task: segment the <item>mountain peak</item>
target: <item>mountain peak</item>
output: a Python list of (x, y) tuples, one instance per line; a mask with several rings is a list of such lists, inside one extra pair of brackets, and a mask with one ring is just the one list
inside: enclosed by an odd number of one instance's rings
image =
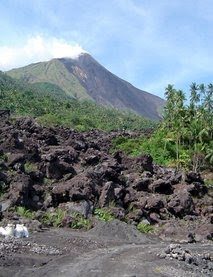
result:
[(89, 53), (82, 52), (74, 57), (67, 57), (54, 59), (48, 62), (42, 62), (35, 64), (28, 65), (28, 66), (8, 71), (7, 74), (16, 79), (21, 79), (30, 83), (43, 83), (41, 82), (50, 83), (58, 86), (68, 95), (80, 99), (85, 99), (95, 101), (97, 104), (110, 106), (122, 109), (127, 109), (135, 112), (152, 119), (160, 119), (160, 112), (164, 104), (164, 100), (159, 97), (136, 88), (129, 83), (110, 72), (95, 60)]
[(79, 60), (77, 59), (81, 58), (85, 56), (89, 56), (92, 57), (85, 51), (81, 51), (83, 52), (76, 53), (69, 56), (70, 55), (68, 55), (64, 57), (57, 58), (55, 59), (60, 59), (58, 60), (63, 59), (64, 59)]

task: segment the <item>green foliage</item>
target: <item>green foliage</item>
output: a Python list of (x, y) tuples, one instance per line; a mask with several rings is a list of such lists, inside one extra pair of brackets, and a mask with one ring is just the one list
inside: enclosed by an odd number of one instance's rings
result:
[(154, 227), (152, 225), (146, 224), (142, 222), (137, 225), (137, 230), (141, 232), (142, 233), (149, 233), (154, 231)]
[(50, 226), (58, 227), (62, 227), (63, 225), (63, 221), (66, 217), (70, 217), (71, 223), (69, 224), (70, 228), (75, 229), (83, 229), (90, 230), (88, 229), (92, 228), (92, 222), (88, 219), (84, 217), (84, 216), (77, 212), (73, 212), (71, 215), (66, 211), (59, 208), (58, 208), (53, 212), (49, 212), (49, 211), (44, 214), (42, 218), (42, 222)]
[(205, 146), (206, 148), (206, 154), (205, 158), (208, 160), (211, 165), (213, 165), (213, 141), (211, 141), (210, 144)]
[(42, 218), (42, 222), (45, 224), (56, 227), (60, 227), (62, 224), (62, 222), (66, 215), (66, 211), (63, 210), (59, 208), (57, 208), (55, 212), (51, 212), (47, 211), (43, 216)]
[(121, 150), (125, 152), (127, 154), (134, 157), (139, 155), (143, 153), (146, 153), (151, 155), (156, 163), (164, 165), (170, 165), (174, 163), (175, 156), (175, 152), (174, 145), (170, 142), (163, 139), (165, 135), (163, 130), (159, 129), (157, 132), (153, 133), (153, 135), (149, 138), (142, 137), (131, 139), (120, 137), (115, 138), (112, 143), (113, 150)]
[[(167, 102), (164, 112), (164, 121), (162, 125), (165, 132), (166, 137), (168, 137), (175, 143), (176, 153), (176, 163), (177, 167), (183, 166), (181, 163), (187, 164), (190, 159), (193, 171), (199, 171), (208, 161), (211, 165), (213, 161), (212, 140), (213, 142), (213, 84), (209, 84), (207, 87), (203, 84), (199, 85), (193, 82), (190, 88), (190, 100), (189, 105), (186, 105), (185, 100), (185, 95), (182, 91), (178, 91), (171, 85), (167, 86), (165, 96), (166, 94)], [(185, 149), (188, 152), (181, 156), (181, 149)]]
[(4, 195), (5, 192), (7, 191), (8, 187), (5, 183), (6, 182), (0, 181), (0, 198), (3, 194)]
[(185, 105), (185, 94), (181, 91), (175, 90), (173, 86), (169, 85), (166, 90), (167, 103), (164, 110), (164, 119), (158, 128), (150, 138), (141, 137), (132, 139), (128, 139), (123, 137), (119, 137), (113, 140), (112, 146), (113, 150), (122, 150), (127, 154), (133, 156), (137, 156), (142, 153), (146, 153), (151, 154), (155, 162), (163, 165), (172, 166), (185, 169), (193, 169), (195, 172), (205, 167), (210, 168), (213, 164), (213, 85), (209, 84), (207, 89), (204, 85), (197, 86), (194, 82), (191, 87), (190, 105)]
[(205, 179), (204, 181), (206, 186), (210, 188), (213, 188), (213, 179)]
[(7, 155), (2, 153), (2, 155), (0, 152), (0, 162), (3, 161), (3, 162), (7, 162), (8, 158)]
[(32, 172), (33, 171), (37, 171), (37, 165), (33, 163), (28, 162), (27, 161), (24, 165), (25, 172), (28, 173)]
[(14, 115), (28, 115), (37, 117), (39, 122), (46, 126), (59, 125), (74, 128), (81, 131), (87, 131), (95, 128), (103, 130), (126, 129), (138, 129), (157, 126), (155, 122), (144, 118), (134, 113), (110, 108), (97, 106), (93, 101), (79, 101), (66, 96), (59, 97), (59, 95), (65, 95), (58, 91), (56, 85), (52, 85), (47, 83), (41, 83), (37, 85), (30, 86), (25, 84), (21, 84), (4, 74), (0, 72), (0, 109), (9, 109)]
[(74, 229), (84, 229), (88, 230), (92, 228), (92, 224), (91, 220), (90, 220), (86, 218), (81, 214), (77, 212), (73, 212), (72, 215), (72, 221), (70, 225), (71, 228)]
[(31, 219), (35, 218), (34, 217), (34, 215), (33, 211), (30, 210), (22, 206), (18, 206), (16, 209), (16, 213), (20, 216), (25, 217)]
[(99, 208), (95, 209), (94, 214), (95, 215), (102, 221), (109, 222), (107, 221), (111, 221), (115, 219), (113, 215), (112, 214), (109, 209), (104, 208), (102, 209), (97, 209)]

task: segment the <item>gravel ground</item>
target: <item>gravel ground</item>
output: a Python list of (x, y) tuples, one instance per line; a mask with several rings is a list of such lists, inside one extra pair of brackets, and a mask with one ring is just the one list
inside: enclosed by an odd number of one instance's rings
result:
[[(91, 277), (102, 276), (112, 276), (145, 277), (166, 276), (179, 277), (213, 276), (212, 258), (213, 248), (213, 243), (203, 244), (199, 243), (193, 244), (172, 244), (151, 236), (138, 233), (133, 227), (127, 229), (125, 223), (115, 221), (108, 223), (103, 223), (98, 225), (92, 230), (88, 232), (72, 231), (68, 229), (52, 229), (41, 232), (34, 233), (28, 238), (22, 239), (4, 238), (0, 237), (0, 277), (7, 276), (27, 277), (44, 276), (48, 277), (69, 276), (73, 277), (87, 276)], [(187, 259), (183, 258), (187, 255)]]

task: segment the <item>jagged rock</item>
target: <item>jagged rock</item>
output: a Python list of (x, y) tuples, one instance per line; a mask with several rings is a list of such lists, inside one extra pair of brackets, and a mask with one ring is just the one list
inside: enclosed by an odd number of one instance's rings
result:
[(136, 160), (137, 164), (139, 164), (143, 169), (145, 171), (153, 172), (153, 159), (150, 155), (146, 154), (139, 156)]
[(11, 206), (12, 208), (12, 202), (9, 198), (8, 200), (2, 201), (0, 203), (0, 212), (4, 212), (10, 208)]
[(114, 217), (120, 220), (124, 220), (125, 218), (126, 213), (124, 208), (120, 207), (110, 207), (110, 209), (109, 207), (110, 211)]
[(108, 206), (110, 202), (115, 201), (115, 190), (114, 192), (116, 185), (112, 182), (108, 182), (103, 186), (102, 191), (100, 195), (99, 202), (99, 206), (101, 207)]
[(53, 200), (55, 204), (56, 205), (60, 203), (72, 201), (85, 200), (93, 200), (96, 198), (96, 194), (95, 185), (93, 181), (84, 174), (86, 173), (82, 173), (63, 183), (59, 183), (53, 187), (52, 192)]
[(137, 223), (141, 222), (141, 218), (142, 218), (144, 214), (143, 214), (142, 210), (138, 209), (134, 209), (134, 210), (129, 212), (126, 217), (126, 219), (128, 223)]
[(87, 165), (96, 165), (99, 161), (101, 156), (100, 151), (95, 150), (91, 148), (89, 148), (84, 155), (83, 160), (84, 158), (84, 163)]
[(7, 157), (7, 164), (9, 167), (13, 167), (16, 163), (24, 163), (25, 161), (25, 155), (21, 153), (15, 153), (13, 154), (8, 154)]
[(151, 196), (153, 197), (149, 197), (147, 200), (147, 202), (145, 206), (145, 209), (153, 212), (159, 212), (160, 209), (164, 207), (164, 203), (161, 198), (156, 196)]
[(162, 179), (159, 179), (155, 181), (149, 186), (149, 189), (154, 193), (167, 194), (171, 194), (173, 190), (170, 182), (168, 181), (166, 181)]
[(6, 182), (8, 182), (8, 178), (6, 174), (0, 171), (0, 182), (8, 183)]
[(195, 182), (191, 183), (189, 186), (188, 184), (187, 190), (192, 196), (197, 197), (202, 197), (206, 192), (207, 194), (207, 187), (203, 184), (199, 182)]
[(161, 220), (160, 215), (156, 213), (150, 213), (149, 218), (152, 224), (153, 223), (154, 224), (155, 223), (159, 223)]
[(114, 190), (115, 199), (118, 201), (121, 200), (123, 201), (124, 197), (125, 197), (126, 193), (125, 189), (121, 187), (116, 187)]
[(188, 171), (190, 172), (186, 172), (185, 177), (185, 182), (190, 183), (194, 182), (198, 182), (203, 183), (203, 181), (199, 173), (194, 172), (192, 171)]
[(139, 191), (148, 191), (148, 187), (152, 180), (153, 179), (147, 178), (143, 178), (141, 179), (136, 179), (134, 182), (132, 187), (136, 190)]
[(30, 176), (23, 174), (19, 174), (13, 179), (10, 185), (9, 198), (12, 202), (14, 205), (21, 206), (29, 206), (31, 201), (32, 193), (32, 182), (30, 178)]
[[(154, 224), (175, 222), (170, 233), (173, 238), (179, 234), (186, 239), (189, 232), (194, 232), (196, 241), (212, 237), (212, 232), (209, 226), (213, 223), (212, 196), (211, 191), (206, 188), (199, 174), (191, 172), (186, 172), (160, 166), (153, 163), (151, 156), (144, 154), (137, 158), (129, 157), (119, 151), (113, 154), (110, 153), (112, 139), (118, 136), (134, 138), (142, 134), (141, 130), (136, 132), (117, 131), (107, 132), (96, 130), (81, 133), (68, 128), (58, 127), (51, 128), (39, 126), (32, 118), (20, 118), (15, 121), (5, 120), (0, 122), (0, 155), (7, 158), (0, 160), (0, 184), (3, 189), (3, 201), (9, 200), (12, 205), (22, 206), (43, 212), (53, 207), (53, 212), (58, 206), (71, 203), (78, 207), (88, 202), (95, 207), (105, 207), (109, 206), (116, 218), (127, 219), (135, 225), (144, 218)], [(1, 214), (6, 217), (15, 219), (9, 208)], [(24, 171), (24, 163), (34, 164), (35, 168)], [(178, 225), (182, 221), (187, 223), (178, 227)], [(67, 219), (67, 226), (72, 222)], [(205, 226), (206, 232), (200, 227)], [(169, 235), (169, 226), (167, 230)]]
[(62, 208), (72, 214), (73, 212), (77, 212), (81, 214), (82, 215), (87, 218), (88, 216), (92, 214), (93, 208), (93, 206), (90, 201), (82, 200), (81, 201), (75, 202), (70, 202), (64, 203), (59, 205), (60, 208)]
[(72, 176), (76, 175), (75, 169), (69, 164), (65, 162), (61, 161), (59, 161), (58, 159), (47, 163), (45, 167), (46, 167), (46, 177), (52, 179), (61, 179), (64, 175), (68, 174), (72, 174)]
[(185, 215), (192, 214), (194, 213), (195, 208), (193, 200), (190, 194), (185, 190), (183, 190), (176, 195), (172, 196), (171, 200), (168, 203), (168, 208), (170, 212), (177, 216), (182, 217)]

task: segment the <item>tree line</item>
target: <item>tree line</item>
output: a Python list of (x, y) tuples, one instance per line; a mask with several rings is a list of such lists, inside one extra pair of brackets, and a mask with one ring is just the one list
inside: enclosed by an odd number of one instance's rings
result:
[(182, 90), (176, 90), (173, 85), (168, 85), (165, 92), (166, 102), (163, 118), (162, 127), (161, 127), (165, 133), (165, 147), (167, 147), (167, 143), (172, 142), (175, 144), (176, 160), (176, 166), (178, 167), (185, 166), (190, 163), (193, 170), (197, 171), (206, 165), (206, 163), (213, 164), (213, 84), (209, 83), (206, 87), (204, 84), (197, 85), (196, 83), (192, 83), (189, 92), (190, 96), (187, 102), (186, 95)]

